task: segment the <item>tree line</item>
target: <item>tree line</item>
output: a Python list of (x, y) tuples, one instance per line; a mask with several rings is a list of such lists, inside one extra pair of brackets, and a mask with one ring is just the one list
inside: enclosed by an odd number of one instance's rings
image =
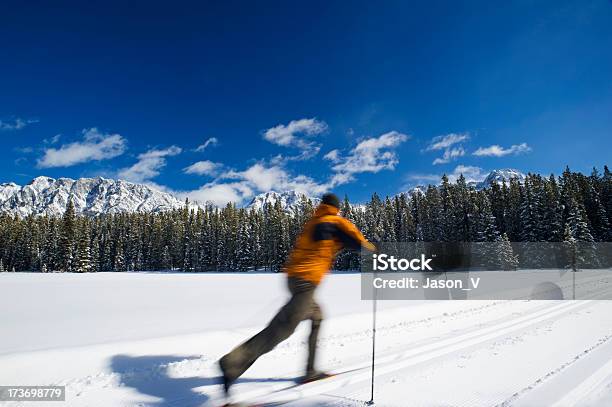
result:
[[(280, 270), (302, 226), (315, 209), (311, 201), (304, 197), (293, 210), (287, 211), (278, 203), (265, 205), (262, 210), (240, 208), (231, 203), (222, 208), (209, 206), (192, 210), (188, 204), (181, 209), (158, 213), (133, 213), (113, 214), (90, 217), (76, 215), (71, 201), (62, 217), (30, 216), (25, 218), (0, 214), (0, 271), (81, 272), (151, 270), (214, 271)], [(500, 242), (505, 261), (512, 265), (513, 253), (507, 242), (607, 242), (612, 240), (612, 175), (606, 165), (602, 175), (595, 168), (589, 176), (566, 169), (559, 177), (528, 174), (522, 183), (515, 179), (478, 190), (470, 187), (462, 175), (453, 183), (445, 175), (438, 186), (430, 185), (424, 193), (406, 194), (383, 198), (374, 193), (368, 203), (353, 206), (346, 196), (341, 206), (341, 214), (354, 222), (371, 241), (396, 242)], [(339, 269), (358, 269), (360, 256), (345, 251), (338, 256), (335, 267)]]

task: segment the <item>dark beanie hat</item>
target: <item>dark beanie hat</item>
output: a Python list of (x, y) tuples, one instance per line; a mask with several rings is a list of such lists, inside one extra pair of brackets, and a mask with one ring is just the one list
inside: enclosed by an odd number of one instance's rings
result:
[(341, 207), (340, 206), (340, 202), (338, 198), (335, 194), (331, 193), (326, 193), (322, 196), (321, 201), (321, 203), (336, 207), (337, 208)]

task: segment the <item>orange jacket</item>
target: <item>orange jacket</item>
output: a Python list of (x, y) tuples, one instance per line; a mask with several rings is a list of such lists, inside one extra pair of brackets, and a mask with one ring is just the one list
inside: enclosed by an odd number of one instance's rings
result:
[(297, 239), (294, 247), (285, 265), (284, 270), (289, 276), (296, 277), (318, 284), (331, 267), (337, 253), (344, 247), (355, 250), (363, 247), (374, 252), (375, 247), (367, 241), (357, 228), (348, 220), (338, 215), (339, 210), (333, 206), (321, 203), (316, 210), (313, 216), (305, 225), (301, 234)]

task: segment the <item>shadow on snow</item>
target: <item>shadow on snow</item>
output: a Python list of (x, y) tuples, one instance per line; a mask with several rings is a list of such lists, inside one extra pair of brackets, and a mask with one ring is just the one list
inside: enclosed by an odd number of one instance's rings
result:
[[(189, 406), (200, 405), (211, 399), (209, 395), (196, 389), (202, 387), (209, 387), (205, 392), (218, 394), (222, 392), (220, 376), (206, 377), (201, 376), (183, 377), (171, 377), (168, 371), (172, 363), (185, 362), (200, 360), (200, 356), (159, 355), (151, 356), (134, 356), (119, 354), (112, 357), (110, 361), (110, 367), (113, 372), (120, 375), (120, 381), (122, 386), (133, 388), (141, 394), (158, 398), (158, 401), (144, 402), (143, 405), (160, 407), (177, 406)], [(293, 382), (298, 378), (241, 378), (235, 383), (242, 383), (253, 382), (258, 383), (281, 382)]]

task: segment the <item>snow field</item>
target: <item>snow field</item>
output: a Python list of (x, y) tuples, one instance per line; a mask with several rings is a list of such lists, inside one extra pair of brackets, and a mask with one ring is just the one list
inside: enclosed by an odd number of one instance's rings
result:
[[(219, 357), (263, 327), (285, 300), (284, 276), (275, 274), (102, 273), (89, 275), (1, 273), (0, 278), (0, 305), (5, 311), (0, 319), (4, 334), (0, 337), (0, 384), (58, 384), (67, 386), (67, 406), (218, 406), (223, 402), (216, 363)], [(382, 406), (477, 406), (605, 405), (611, 399), (612, 381), (612, 337), (611, 302), (596, 300), (598, 293), (593, 293), (591, 301), (379, 301), (377, 340), (376, 403)], [(291, 338), (257, 361), (234, 386), (233, 401), (282, 402), (291, 405), (361, 405), (370, 397), (371, 301), (360, 301), (360, 277), (356, 274), (336, 274), (327, 278), (317, 295), (326, 316), (320, 338), (319, 367), (333, 371), (352, 371), (324, 381), (293, 388), (293, 380), (301, 375), (306, 356), (307, 324), (302, 324)]]

